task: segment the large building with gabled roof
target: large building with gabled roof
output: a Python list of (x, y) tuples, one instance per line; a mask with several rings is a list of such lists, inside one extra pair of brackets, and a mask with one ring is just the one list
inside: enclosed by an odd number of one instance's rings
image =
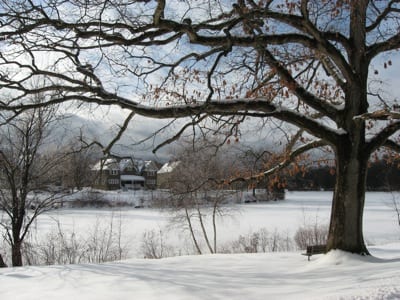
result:
[(157, 186), (157, 177), (158, 165), (153, 161), (149, 160), (145, 161), (140, 159), (136, 159), (128, 157), (118, 158), (112, 157), (114, 158), (101, 158), (92, 168), (92, 173), (93, 171), (95, 176), (94, 187), (97, 188), (107, 190), (130, 189), (155, 189)]

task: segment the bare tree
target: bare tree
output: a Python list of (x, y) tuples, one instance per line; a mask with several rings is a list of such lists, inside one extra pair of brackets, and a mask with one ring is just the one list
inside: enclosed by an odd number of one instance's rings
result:
[[(282, 156), (286, 155), (285, 150), (281, 153), (275, 153), (271, 151), (251, 148), (250, 147), (244, 148), (241, 144), (238, 148), (237, 159), (237, 164), (242, 165), (237, 169), (241, 169), (245, 174), (237, 179), (248, 178), (252, 178), (254, 175), (254, 181), (247, 181), (247, 186), (252, 189), (252, 199), (257, 199), (256, 190), (259, 189), (263, 189), (263, 192), (261, 196), (263, 200), (280, 200), (284, 199), (286, 182), (284, 171), (277, 172), (268, 176), (260, 176), (264, 171), (272, 168), (282, 160)], [(292, 171), (291, 175), (295, 174), (297, 171)], [(296, 164), (298, 170), (300, 170), (297, 165)]]
[(91, 168), (100, 155), (98, 150), (94, 148), (95, 145), (88, 147), (79, 141), (75, 141), (71, 139), (64, 148), (63, 151), (66, 154), (62, 162), (61, 161), (55, 171), (62, 180), (62, 186), (65, 188), (69, 188), (73, 193), (74, 189), (80, 190), (84, 187), (92, 186), (94, 178)]
[[(177, 155), (177, 162), (174, 169), (169, 175), (166, 181), (166, 186), (169, 190), (170, 194), (170, 198), (166, 205), (173, 215), (173, 222), (179, 225), (186, 224), (188, 230), (193, 241), (194, 246), (198, 254), (204, 253), (201, 246), (200, 239), (204, 240), (206, 247), (210, 253), (217, 253), (217, 218), (228, 214), (229, 209), (225, 204), (230, 201), (231, 193), (223, 183), (223, 179), (227, 177), (228, 170), (224, 163), (224, 158), (213, 150), (211, 145), (204, 142), (197, 141), (196, 146), (190, 145), (184, 146)], [(209, 228), (207, 221), (211, 223)]]
[[(267, 174), (288, 165), (300, 154), (317, 147), (330, 147), (335, 157), (337, 177), (333, 201), (327, 249), (338, 249), (368, 255), (363, 236), (363, 212), (365, 200), (367, 165), (372, 154), (383, 147), (396, 151), (400, 150), (396, 135), (400, 127), (398, 107), (390, 94), (383, 92), (385, 82), (379, 80), (378, 74), (393, 64), (391, 57), (400, 48), (399, 19), (400, 4), (398, 0), (337, 0), (327, 1), (305, 0), (240, 0), (231, 3), (217, 0), (191, 1), (184, 2), (159, 0), (149, 1), (102, 0), (90, 2), (55, 0), (30, 1), (2, 0), (0, 6), (0, 18), (1, 28), (0, 85), (2, 92), (1, 109), (17, 112), (21, 109), (37, 106), (24, 100), (22, 96), (45, 90), (57, 91), (57, 96), (47, 99), (47, 104), (73, 100), (119, 106), (131, 111), (129, 118), (136, 114), (154, 118), (192, 118), (167, 143), (177, 139), (189, 128), (197, 126), (229, 130), (234, 136), (248, 116), (266, 121), (290, 123), (290, 129), (300, 128), (303, 133), (295, 139), (283, 160)], [(27, 84), (33, 77), (46, 78), (46, 84), (39, 88), (30, 88)]]
[[(53, 192), (48, 192), (58, 179), (53, 176), (52, 171), (61, 160), (61, 156), (57, 156), (54, 152), (45, 151), (44, 146), (50, 147), (49, 138), (50, 130), (57, 118), (56, 107), (46, 107), (44, 108), (36, 108), (31, 111), (23, 112), (13, 119), (8, 119), (6, 123), (1, 126), (0, 131), (0, 210), (5, 213), (0, 220), (0, 225), (5, 230), (7, 241), (11, 246), (12, 266), (19, 266), (23, 264), (21, 250), (25, 239), (34, 220), (42, 213), (52, 208), (59, 199)], [(8, 118), (6, 113), (2, 118)]]

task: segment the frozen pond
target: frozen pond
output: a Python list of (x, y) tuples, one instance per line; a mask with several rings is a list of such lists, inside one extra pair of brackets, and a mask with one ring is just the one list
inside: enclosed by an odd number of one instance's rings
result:
[[(276, 231), (292, 238), (299, 226), (329, 223), (332, 192), (287, 192), (286, 200), (282, 201), (232, 205), (227, 208), (226, 216), (219, 218), (217, 227), (218, 233), (218, 242), (223, 243), (237, 239), (239, 235), (245, 235), (263, 228), (271, 232)], [(57, 229), (58, 224), (65, 230), (70, 230), (82, 234), (89, 232), (99, 225), (106, 226), (113, 220), (115, 226), (120, 226), (124, 241), (130, 245), (132, 256), (136, 256), (144, 232), (151, 230), (162, 231), (171, 243), (180, 243), (188, 234), (182, 229), (184, 225), (170, 226), (170, 213), (156, 209), (142, 208), (138, 209), (130, 208), (106, 209), (59, 209), (40, 216), (35, 225), (37, 235), (41, 236)], [(398, 241), (400, 236), (400, 228), (397, 222), (397, 216), (393, 206), (393, 198), (399, 202), (400, 197), (399, 193), (372, 192), (367, 194), (364, 222), (365, 239), (368, 245), (385, 244)], [(211, 230), (210, 223), (206, 227)]]

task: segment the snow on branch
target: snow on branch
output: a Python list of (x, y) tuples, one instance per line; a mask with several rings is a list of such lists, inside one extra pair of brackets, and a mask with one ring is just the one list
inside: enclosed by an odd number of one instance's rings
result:
[(371, 153), (377, 149), (382, 146), (389, 146), (394, 144), (389, 142), (388, 143), (389, 138), (399, 130), (400, 130), (400, 121), (399, 121), (392, 123), (387, 126), (383, 129), (374, 137), (370, 140), (367, 144), (366, 150), (370, 152), (367, 153)]
[(394, 110), (382, 109), (383, 110), (379, 110), (369, 113), (367, 113), (357, 116), (354, 117), (354, 120), (395, 120), (400, 119), (400, 113), (398, 110)]
[(400, 144), (395, 142), (392, 140), (387, 140), (383, 145), (383, 147), (387, 148), (396, 152), (400, 153)]

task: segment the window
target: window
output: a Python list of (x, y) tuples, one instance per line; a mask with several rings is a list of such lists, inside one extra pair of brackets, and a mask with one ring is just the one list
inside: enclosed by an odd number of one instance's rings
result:
[(118, 170), (116, 169), (111, 169), (110, 171), (110, 175), (118, 175)]
[(108, 183), (112, 185), (118, 185), (119, 183), (119, 179), (108, 179)]
[(148, 170), (147, 172), (147, 176), (155, 176), (155, 171), (153, 170)]
[(150, 179), (145, 182), (149, 185), (155, 185), (156, 184), (156, 180), (152, 179)]

